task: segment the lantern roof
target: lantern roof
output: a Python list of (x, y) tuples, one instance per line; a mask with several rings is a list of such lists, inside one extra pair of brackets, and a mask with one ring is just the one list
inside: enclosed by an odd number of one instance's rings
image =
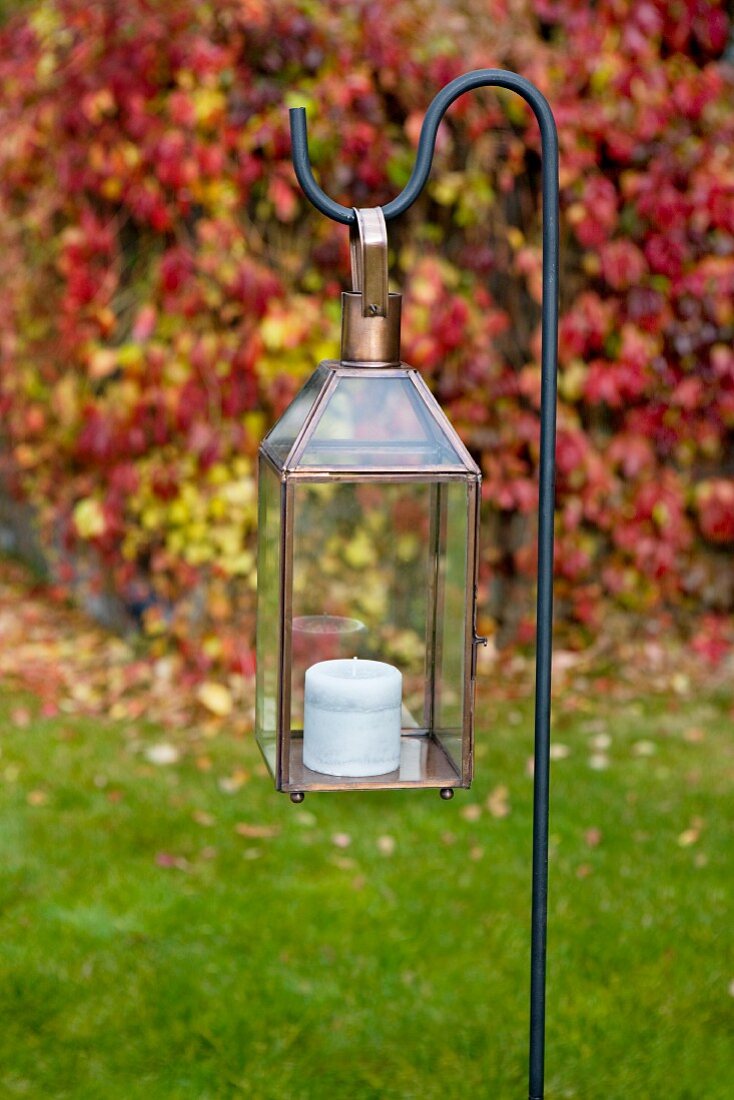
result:
[(404, 473), (449, 474), (478, 477), (479, 469), (444, 413), (417, 371), (406, 366), (376, 369), (345, 366), (338, 362), (323, 362), (314, 372), (263, 441), (262, 450), (281, 472), (337, 472), (399, 474)]

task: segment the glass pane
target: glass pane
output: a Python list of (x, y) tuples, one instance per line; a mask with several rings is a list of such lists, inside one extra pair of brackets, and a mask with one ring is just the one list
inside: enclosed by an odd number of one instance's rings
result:
[(294, 484), (293, 638), (292, 652), (291, 729), (302, 730), (305, 670), (318, 661), (340, 658), (364, 658), (393, 664), (402, 673), (402, 730), (424, 730), (424, 707), (429, 589), (429, 549), (431, 484), (383, 482)]
[(279, 658), (280, 602), (280, 539), (281, 521), (280, 498), (281, 487), (278, 477), (266, 461), (260, 458), (259, 476), (258, 561), (257, 567), (258, 584), (256, 647), (256, 737), (274, 778), (276, 773)]
[(329, 368), (322, 363), (310, 377), (280, 418), (269, 432), (264, 441), (269, 449), (281, 463), (285, 462), (295, 440), (311, 410), (329, 375)]
[(467, 548), (469, 524), (467, 483), (453, 482), (435, 485), (432, 539), (435, 555), (435, 574), (436, 605), (432, 663), (434, 668), (432, 723), (434, 731), (457, 767), (461, 770), (464, 710), (465, 649), (467, 602)]
[(364, 469), (403, 468), (443, 465), (463, 467), (464, 462), (425, 405), (410, 378), (398, 377), (381, 377), (377, 371), (366, 373), (364, 378), (344, 377), (340, 379), (316, 425), (299, 464), (303, 467), (321, 466), (355, 467)]

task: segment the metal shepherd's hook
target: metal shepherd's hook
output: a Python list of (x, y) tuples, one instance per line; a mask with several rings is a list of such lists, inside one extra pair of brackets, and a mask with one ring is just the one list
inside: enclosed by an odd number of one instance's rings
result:
[[(482, 87), (499, 87), (516, 92), (530, 105), (536, 117), (541, 133), (543, 220), (543, 262), (538, 567), (536, 658), (532, 902), (529, 1078), (529, 1100), (542, 1100), (544, 1094), (545, 992), (547, 921), (550, 710), (552, 635), (553, 561), (558, 301), (559, 233), (558, 139), (554, 118), (547, 100), (531, 82), (512, 72), (493, 69), (478, 69), (457, 78), (440, 90), (427, 110), (421, 131), (415, 164), (408, 182), (399, 196), (381, 208), (386, 221), (401, 215), (415, 202), (425, 185), (430, 171), (438, 127), (448, 107), (463, 93)], [(310, 163), (305, 108), (290, 110), (293, 165), (301, 187), (312, 204), (327, 217), (350, 226), (355, 220), (355, 211), (330, 199), (315, 182)]]

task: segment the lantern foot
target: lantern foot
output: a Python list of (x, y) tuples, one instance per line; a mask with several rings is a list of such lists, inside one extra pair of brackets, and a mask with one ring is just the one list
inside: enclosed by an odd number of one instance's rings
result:
[(290, 793), (290, 798), (291, 802), (295, 804), (299, 804), (303, 802), (305, 798), (305, 792), (295, 791)]
[(449, 787), (440, 789), (440, 797), (444, 800), (451, 800), (454, 796), (454, 789)]

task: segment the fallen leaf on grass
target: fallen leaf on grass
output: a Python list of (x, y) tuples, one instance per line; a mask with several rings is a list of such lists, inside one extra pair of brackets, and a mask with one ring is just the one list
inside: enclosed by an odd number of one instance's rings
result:
[(589, 742), (591, 748), (597, 751), (603, 752), (611, 746), (611, 736), (607, 733), (599, 733), (592, 737)]
[(186, 871), (189, 866), (188, 862), (184, 857), (163, 851), (156, 853), (155, 860), (157, 866), (164, 868), (173, 868)]
[(678, 836), (678, 844), (682, 847), (690, 847), (698, 841), (704, 823), (703, 819), (697, 817), (692, 820), (690, 826)]
[(44, 790), (36, 789), (29, 792), (26, 799), (27, 803), (32, 806), (40, 806), (45, 805), (48, 801), (48, 795)]
[(671, 677), (670, 684), (674, 692), (678, 695), (685, 695), (689, 692), (691, 685), (690, 678), (686, 673), (678, 672)]
[(383, 855), (390, 856), (394, 853), (396, 846), (395, 838), (389, 835), (384, 835), (377, 838), (377, 847), (379, 852)]
[(215, 817), (211, 814), (202, 810), (195, 810), (192, 815), (192, 819), (198, 824), (203, 827), (211, 827), (215, 825), (216, 821)]
[(480, 818), (482, 813), (482, 807), (477, 803), (470, 803), (461, 809), (460, 813), (462, 818), (467, 821), (474, 822)]
[(237, 769), (231, 776), (221, 777), (218, 783), (219, 787), (222, 792), (228, 794), (234, 794), (249, 780), (249, 773), (242, 769)]
[(180, 757), (179, 750), (173, 745), (169, 743), (163, 742), (151, 746), (145, 750), (145, 756), (148, 761), (158, 766), (165, 766), (173, 764), (179, 761)]
[(571, 752), (570, 748), (565, 744), (557, 742), (554, 742), (550, 744), (549, 755), (551, 760), (556, 761), (568, 758)]
[(233, 711), (233, 700), (231, 692), (225, 685), (212, 681), (207, 681), (198, 686), (196, 693), (197, 699), (205, 708), (218, 717), (228, 717)]
[(509, 790), (505, 785), (499, 785), (491, 792), (486, 801), (486, 806), (491, 816), (497, 819), (502, 819), (508, 816), (510, 812), (509, 795)]
[(235, 830), (238, 835), (249, 838), (256, 838), (265, 839), (274, 837), (280, 834), (282, 827), (275, 825), (261, 825), (245, 823), (236, 823)]
[(689, 743), (700, 743), (704, 741), (705, 737), (705, 731), (697, 727), (692, 727), (684, 731), (683, 736), (684, 740)]
[(601, 843), (602, 837), (601, 830), (595, 827), (591, 827), (585, 833), (584, 838), (587, 845), (592, 848), (596, 847)]
[(341, 870), (349, 871), (356, 869), (358, 865), (354, 859), (350, 857), (335, 856), (330, 860), (335, 866)]

